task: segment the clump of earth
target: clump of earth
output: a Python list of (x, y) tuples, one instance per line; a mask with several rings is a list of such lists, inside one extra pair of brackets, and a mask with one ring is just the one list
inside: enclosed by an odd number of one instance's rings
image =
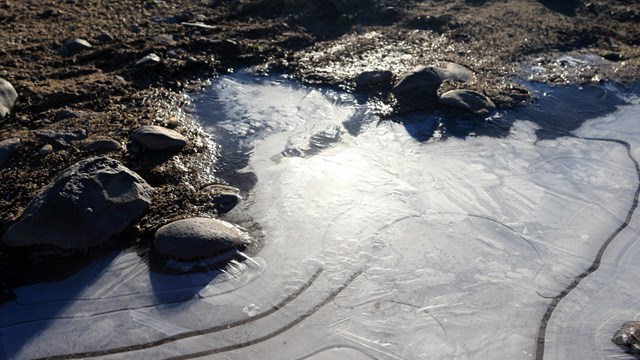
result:
[[(633, 1), (479, 1), (463, 0), (426, 2), (410, 1), (334, 0), (320, 3), (306, 0), (174, 1), (44, 1), (33, 3), (8, 0), (0, 3), (0, 169), (0, 234), (4, 236), (32, 211), (32, 204), (68, 170), (97, 156), (109, 157), (105, 161), (153, 188), (153, 199), (145, 202), (149, 207), (120, 223), (109, 236), (112, 241), (74, 245), (70, 250), (51, 241), (17, 246), (10, 240), (0, 244), (0, 300), (9, 300), (14, 287), (68, 275), (102, 252), (104, 245), (152, 249), (154, 233), (163, 226), (182, 219), (221, 218), (244, 194), (213, 171), (218, 155), (214, 143), (190, 118), (185, 92), (198, 90), (206, 79), (242, 68), (258, 73), (284, 74), (308, 83), (356, 91), (382, 102), (385, 113), (452, 108), (484, 116), (497, 109), (519, 106), (535, 100), (517, 78), (556, 84), (578, 84), (637, 81), (640, 64), (640, 11)], [(425, 96), (421, 87), (402, 87), (401, 82), (415, 71), (427, 71), (434, 85)]]

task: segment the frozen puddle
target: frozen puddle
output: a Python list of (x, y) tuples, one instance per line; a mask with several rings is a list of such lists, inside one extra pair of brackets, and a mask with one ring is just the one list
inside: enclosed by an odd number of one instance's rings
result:
[(9, 358), (26, 359), (59, 355), (63, 358), (156, 359), (162, 358), (263, 359), (524, 359), (533, 358), (539, 326), (550, 302), (592, 264), (603, 244), (612, 238), (598, 270), (581, 281), (557, 306), (546, 325), (545, 359), (581, 359), (624, 358), (609, 338), (622, 323), (640, 316), (636, 273), (640, 259), (637, 217), (630, 213), (638, 185), (638, 175), (632, 157), (639, 158), (640, 128), (636, 123), (640, 105), (635, 98), (612, 114), (591, 119), (567, 136), (537, 141), (535, 123), (515, 120), (507, 136), (419, 141), (412, 126), (377, 119), (350, 95), (308, 88), (267, 78), (241, 76), (218, 78), (196, 102), (197, 116), (221, 147), (218, 174), (229, 180), (257, 179), (237, 217), (246, 212), (263, 230), (265, 245), (260, 254), (217, 273), (177, 276), (151, 274), (144, 262), (132, 253), (112, 254), (63, 282), (19, 288), (17, 301), (0, 306), (0, 353)]

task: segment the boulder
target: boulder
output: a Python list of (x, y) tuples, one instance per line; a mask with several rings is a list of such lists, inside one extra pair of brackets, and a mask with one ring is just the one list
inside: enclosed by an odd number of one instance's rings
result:
[(443, 77), (441, 69), (431, 66), (423, 66), (417, 68), (406, 74), (401, 78), (397, 84), (393, 87), (392, 92), (400, 102), (416, 100), (414, 101), (437, 100), (438, 97), (437, 91), (442, 83)]
[(0, 141), (0, 170), (4, 164), (10, 157), (13, 152), (20, 142), (20, 138), (11, 138)]
[(9, 112), (18, 96), (16, 91), (13, 86), (9, 82), (4, 79), (0, 78), (0, 119), (4, 118)]
[(622, 326), (621, 329), (616, 332), (612, 339), (613, 342), (624, 349), (628, 353), (632, 354), (636, 356), (640, 356), (640, 322), (636, 321), (629, 321)]
[(444, 93), (439, 99), (440, 103), (456, 108), (464, 110), (480, 115), (487, 115), (490, 111), (495, 110), (495, 104), (486, 96), (478, 92), (470, 90), (452, 90)]
[(17, 221), (3, 234), (2, 241), (5, 245), (17, 247), (44, 244), (52, 245), (68, 250), (77, 251), (103, 244), (116, 235), (122, 232), (144, 214), (151, 202), (152, 188), (139, 176), (117, 161), (107, 157), (93, 157), (78, 162), (61, 173), (34, 198)]
[(168, 129), (160, 126), (152, 125), (148, 125), (137, 128), (133, 131), (130, 138), (146, 149), (155, 151), (174, 150), (179, 150), (185, 147), (188, 143), (188, 139), (174, 130)]
[(217, 219), (209, 218), (190, 218), (173, 222), (159, 228), (154, 235), (154, 246), (158, 253), (164, 256), (180, 260), (189, 260), (214, 257), (235, 249), (241, 249), (248, 243), (248, 238), (245, 234), (232, 224)]

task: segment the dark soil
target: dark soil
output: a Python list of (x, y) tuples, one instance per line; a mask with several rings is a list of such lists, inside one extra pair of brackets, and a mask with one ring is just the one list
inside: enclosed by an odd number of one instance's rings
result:
[[(465, 87), (485, 93), (501, 108), (512, 107), (530, 100), (528, 91), (512, 80), (524, 76), (550, 83), (637, 82), (640, 68), (640, 7), (635, 0), (572, 1), (496, 0), (407, 1), (393, 0), (332, 0), (323, 2), (304, 0), (200, 0), (182, 1), (140, 0), (44, 1), (0, 0), (0, 76), (12, 83), (20, 96), (10, 115), (0, 122), (0, 140), (17, 136), (23, 141), (0, 173), (0, 235), (11, 225), (38, 191), (66, 167), (91, 155), (81, 151), (82, 141), (73, 142), (67, 147), (56, 147), (53, 153), (43, 158), (37, 152), (46, 142), (35, 136), (33, 131), (47, 129), (86, 130), (91, 138), (112, 138), (126, 145), (131, 131), (142, 124), (168, 125), (191, 139), (191, 144), (178, 154), (161, 154), (139, 151), (133, 145), (108, 154), (143, 176), (157, 190), (151, 210), (124, 236), (143, 245), (158, 227), (170, 221), (194, 215), (211, 215), (214, 207), (198, 190), (213, 179), (205, 174), (214, 166), (215, 150), (186, 112), (183, 92), (197, 89), (203, 80), (241, 68), (250, 68), (258, 72), (289, 74), (306, 82), (352, 89), (355, 76), (363, 70), (392, 70), (395, 79), (416, 65), (459, 63), (477, 74)], [(37, 259), (27, 250), (15, 250), (0, 246), (0, 298), (10, 298), (10, 288), (52, 278), (45, 264), (60, 262), (41, 256)], [(82, 37), (93, 46), (73, 54), (63, 48), (64, 40)], [(590, 56), (598, 61), (576, 66), (559, 57), (562, 52), (578, 58)], [(155, 65), (134, 66), (139, 59), (153, 52), (163, 60)], [(56, 121), (56, 115), (63, 107), (77, 112), (81, 116)], [(368, 94), (385, 98), (386, 89), (380, 88)], [(528, 72), (534, 66), (545, 67), (545, 72)], [(456, 83), (445, 83), (443, 90), (461, 86)], [(74, 264), (85, 260), (64, 260)]]

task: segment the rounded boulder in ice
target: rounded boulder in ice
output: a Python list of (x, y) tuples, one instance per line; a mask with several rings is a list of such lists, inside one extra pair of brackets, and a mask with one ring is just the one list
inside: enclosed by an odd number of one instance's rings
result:
[(18, 247), (42, 244), (52, 245), (69, 250), (81, 250), (104, 243), (117, 234), (122, 232), (144, 214), (151, 202), (152, 188), (138, 175), (117, 161), (107, 157), (94, 157), (80, 161), (61, 173), (33, 199), (17, 222), (7, 230), (2, 239), (5, 245)]
[(486, 96), (478, 92), (470, 90), (452, 90), (444, 93), (440, 98), (440, 103), (452, 107), (461, 109), (480, 115), (485, 115), (495, 109), (495, 104)]
[(243, 247), (247, 242), (247, 238), (244, 233), (230, 223), (221, 220), (210, 218), (190, 218), (173, 222), (159, 228), (154, 235), (154, 246), (159, 254), (176, 259), (185, 260), (204, 258), (210, 258), (222, 254), (231, 250)]

